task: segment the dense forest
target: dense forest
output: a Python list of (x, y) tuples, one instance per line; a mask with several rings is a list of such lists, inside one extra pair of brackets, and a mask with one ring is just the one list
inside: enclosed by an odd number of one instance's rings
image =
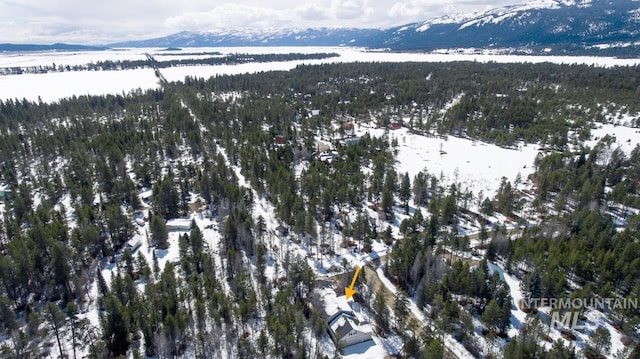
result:
[[(255, 215), (260, 197), (272, 204), (276, 220), (316, 250), (310, 257), (334, 256), (341, 244), (369, 253), (374, 242), (392, 246), (383, 264), (385, 274), (400, 290), (388, 307), (383, 296), (361, 302), (375, 313), (375, 322), (384, 333), (397, 332), (405, 343), (404, 356), (443, 357), (443, 334), (452, 334), (472, 355), (517, 358), (572, 358), (579, 351), (560, 341), (544, 347), (545, 326), (534, 314), (504, 346), (501, 354), (484, 352), (473, 331), (478, 319), (491, 339), (505, 337), (513, 304), (508, 286), (490, 266), (497, 263), (526, 283), (524, 291), (547, 297), (589, 296), (635, 298), (640, 294), (639, 206), (640, 146), (627, 155), (608, 137), (592, 148), (583, 146), (595, 124), (629, 119), (625, 126), (639, 127), (640, 68), (636, 67), (601, 68), (580, 65), (447, 63), (364, 63), (299, 66), (290, 71), (187, 79), (156, 90), (120, 95), (74, 97), (49, 104), (16, 99), (0, 102), (0, 182), (6, 189), (0, 222), (0, 301), (1, 357), (22, 358), (45, 356), (108, 358), (113, 357), (323, 357), (319, 344), (327, 329), (320, 309), (309, 300), (318, 276), (309, 258), (288, 253), (276, 262), (282, 277), (265, 276), (267, 262), (276, 258), (267, 240), (265, 218)], [(363, 134), (355, 143), (335, 141), (335, 163), (318, 160), (316, 138), (349, 139), (348, 123), (373, 122), (382, 129), (396, 123), (424, 136), (458, 136), (512, 148), (523, 142), (542, 145), (528, 189), (504, 179), (497, 194), (482, 198), (425, 170), (413, 178), (394, 169), (397, 140)], [(160, 256), (170, 246), (168, 221), (191, 213), (195, 195), (205, 207), (215, 208), (219, 224), (220, 246), (211, 249), (195, 222), (178, 237), (179, 259), (159, 266)], [(637, 342), (640, 313), (635, 309), (606, 313), (630, 342)], [(128, 244), (138, 229), (134, 216), (147, 210), (151, 260)], [(410, 297), (432, 322), (431, 330), (400, 328)], [(481, 245), (471, 249), (470, 238), (457, 232), (461, 220), (477, 223)], [(472, 251), (484, 257), (478, 264), (454, 259)], [(380, 214), (386, 226), (371, 226), (370, 210)], [(99, 64), (106, 67), (148, 66), (142, 63)], [(518, 224), (517, 230), (508, 230), (497, 218)], [(624, 224), (616, 224), (611, 212), (622, 213)], [(589, 350), (606, 355), (602, 347), (589, 343)], [(115, 267), (114, 276), (103, 278), (103, 269)], [(639, 354), (630, 344), (626, 358)], [(97, 322), (91, 320), (91, 311), (99, 313)], [(151, 191), (148, 201), (140, 194)]]
[[(43, 73), (77, 71), (108, 71), (153, 68), (165, 68), (181, 66), (224, 65), (234, 65), (248, 63), (257, 63), (291, 61), (300, 60), (325, 59), (340, 56), (335, 53), (313, 53), (309, 54), (299, 53), (277, 54), (226, 54), (206, 52), (204, 53), (180, 53), (176, 54), (168, 53), (155, 54), (155, 57), (162, 57), (176, 56), (181, 58), (175, 59), (158, 61), (150, 55), (147, 55), (147, 59), (135, 60), (112, 60), (98, 61), (86, 64), (70, 65), (54, 64), (48, 65), (21, 67), (8, 67), (0, 68), (0, 75), (17, 75), (29, 73)], [(191, 56), (196, 58), (187, 58)]]

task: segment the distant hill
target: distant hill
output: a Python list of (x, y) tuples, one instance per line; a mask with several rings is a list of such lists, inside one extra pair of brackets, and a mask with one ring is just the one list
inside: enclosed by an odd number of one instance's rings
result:
[(182, 32), (164, 37), (139, 41), (122, 42), (109, 45), (116, 47), (204, 47), (227, 46), (356, 46), (396, 50), (414, 50), (425, 51), (466, 49), (473, 48), (480, 50), (493, 49), (508, 52), (551, 54), (586, 54), (632, 56), (640, 55), (640, 0), (538, 0), (522, 5), (513, 5), (473, 14), (451, 15), (386, 29), (323, 28), (262, 30), (219, 30), (207, 32)]
[(71, 44), (57, 43), (49, 45), (31, 44), (12, 44), (6, 43), (4, 44), (0, 44), (0, 52), (26, 52), (49, 51), (81, 51), (104, 50), (108, 47), (97, 46), (75, 45)]
[(357, 46), (370, 47), (374, 44), (381, 44), (384, 40), (385, 30), (379, 29), (333, 28), (310, 28), (308, 29), (289, 29), (267, 30), (261, 29), (223, 30), (208, 32), (196, 32), (184, 31), (164, 37), (138, 41), (131, 41), (109, 44), (110, 47), (208, 47), (231, 46)]

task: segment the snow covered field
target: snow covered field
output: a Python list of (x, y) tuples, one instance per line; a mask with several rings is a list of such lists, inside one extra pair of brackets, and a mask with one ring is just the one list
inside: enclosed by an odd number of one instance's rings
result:
[(606, 135), (608, 135), (615, 138), (615, 142), (612, 144), (612, 148), (620, 147), (628, 156), (634, 148), (640, 143), (640, 129), (636, 128), (610, 124), (598, 124), (597, 128), (591, 130), (592, 139), (584, 144), (592, 147), (596, 145), (598, 141)]
[[(223, 48), (185, 48), (180, 51), (167, 51), (161, 48), (142, 48), (77, 52), (0, 53), (0, 67), (23, 67), (51, 65), (78, 65), (107, 60), (117, 61), (145, 59), (145, 53), (158, 55), (158, 60), (162, 61), (164, 57), (159, 55), (172, 54), (165, 59), (186, 58), (203, 58), (198, 53), (208, 52), (265, 54), (270, 53), (304, 53), (335, 52), (341, 56), (329, 59), (264, 63), (252, 63), (236, 65), (190, 66), (163, 69), (163, 73), (168, 81), (181, 81), (186, 76), (207, 77), (226, 74), (252, 73), (262, 71), (289, 70), (300, 64), (313, 64), (347, 62), (439, 62), (468, 61), (510, 63), (535, 63), (548, 62), (566, 64), (584, 64), (608, 67), (617, 66), (635, 65), (640, 63), (640, 59), (621, 59), (597, 57), (527, 56), (458, 53), (440, 54), (371, 52), (361, 48), (331, 47), (241, 47)], [(24, 98), (37, 101), (39, 97), (46, 102), (55, 101), (65, 97), (90, 94), (97, 95), (127, 92), (138, 88), (147, 89), (159, 87), (151, 69), (103, 72), (74, 72), (14, 75), (0, 77), (0, 101), (12, 98)], [(180, 52), (187, 54), (181, 57)]]
[(120, 49), (118, 50), (92, 51), (71, 51), (29, 52), (25, 53), (15, 52), (4, 53), (0, 54), (0, 67), (20, 67), (43, 66), (50, 66), (53, 64), (66, 66), (83, 65), (89, 63), (109, 60), (113, 61), (136, 60), (143, 60), (146, 58), (145, 53), (145, 49)]
[(509, 149), (468, 139), (449, 136), (445, 139), (425, 136), (409, 133), (408, 129), (404, 128), (390, 132), (390, 138), (396, 137), (399, 142), (396, 168), (399, 173), (408, 172), (411, 179), (420, 171), (425, 170), (432, 175), (444, 176), (445, 183), (462, 183), (462, 188), (471, 190), (477, 194), (481, 189), (486, 196), (493, 196), (497, 192), (502, 176), (513, 182), (519, 173), (524, 180), (533, 170), (533, 163), (539, 149), (537, 145), (523, 145), (517, 149)]
[(62, 72), (39, 74), (29, 74), (0, 76), (0, 100), (15, 99), (27, 99), (33, 101), (54, 102), (64, 98), (83, 95), (99, 95), (128, 93), (133, 90), (140, 89), (151, 89), (160, 87), (152, 69), (133, 69), (135, 70), (111, 71), (84, 71)]

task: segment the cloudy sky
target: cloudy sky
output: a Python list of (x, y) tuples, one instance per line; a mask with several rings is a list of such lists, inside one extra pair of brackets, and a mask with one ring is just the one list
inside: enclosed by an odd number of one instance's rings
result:
[(389, 27), (449, 14), (470, 13), (504, 5), (523, 3), (527, 0), (305, 0), (277, 0), (273, 1), (255, 0), (236, 0), (230, 3), (223, 0), (53, 0), (0, 0), (0, 42), (29, 43), (47, 43), (60, 42), (94, 44), (162, 36), (184, 30), (204, 31), (225, 28), (281, 28), (332, 27)]

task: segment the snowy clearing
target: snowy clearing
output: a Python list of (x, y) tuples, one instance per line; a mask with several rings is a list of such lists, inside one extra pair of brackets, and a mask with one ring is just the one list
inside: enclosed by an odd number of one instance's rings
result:
[(426, 169), (430, 174), (438, 176), (442, 173), (447, 183), (459, 183), (478, 194), (481, 189), (487, 195), (493, 195), (497, 192), (502, 176), (513, 182), (519, 173), (525, 179), (533, 170), (533, 163), (539, 149), (538, 145), (522, 145), (517, 149), (510, 149), (469, 139), (453, 137), (442, 138), (430, 137), (409, 133), (408, 129), (404, 128), (389, 133), (389, 137), (398, 139), (397, 169), (399, 173), (408, 172), (411, 179), (420, 171)]

